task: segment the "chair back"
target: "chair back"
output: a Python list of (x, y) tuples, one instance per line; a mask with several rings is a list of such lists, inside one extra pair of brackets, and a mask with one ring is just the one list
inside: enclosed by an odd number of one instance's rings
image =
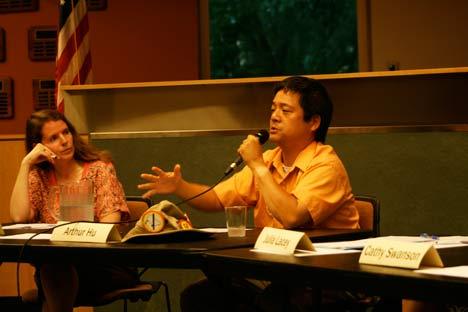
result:
[(368, 230), (372, 230), (372, 236), (376, 237), (380, 235), (380, 203), (375, 197), (363, 195), (355, 195), (355, 205), (358, 211), (359, 215), (359, 224), (361, 229)]
[(130, 215), (130, 220), (138, 220), (143, 213), (150, 207), (152, 206), (152, 202), (151, 199), (139, 197), (140, 196), (126, 196), (126, 200)]
[(126, 196), (126, 201), (130, 216), (129, 220), (133, 222), (122, 224), (120, 224), (118, 228), (121, 235), (124, 238), (125, 234), (133, 228), (140, 217), (148, 208), (152, 206), (152, 201), (149, 199), (143, 198), (139, 196)]

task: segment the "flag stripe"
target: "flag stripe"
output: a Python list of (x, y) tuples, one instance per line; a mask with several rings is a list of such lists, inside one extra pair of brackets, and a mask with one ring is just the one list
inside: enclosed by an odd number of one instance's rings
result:
[(86, 36), (83, 42), (80, 46), (78, 50), (73, 56), (69, 62), (68, 66), (63, 73), (61, 77), (61, 81), (65, 81), (69, 84), (71, 84), (77, 74), (79, 69), (83, 64), (87, 55), (89, 52), (89, 46), (88, 39)]
[(61, 90), (61, 85), (92, 83), (92, 61), (89, 46), (89, 24), (87, 14), (87, 8), (85, 0), (61, 0), (59, 10), (60, 15), (59, 20), (59, 25), (56, 66), (56, 100), (58, 110), (63, 111), (63, 107), (64, 99)]
[(67, 68), (66, 67), (69, 63), (75, 53), (76, 53), (77, 49), (81, 44), (85, 35), (87, 34), (89, 29), (88, 24), (88, 20), (85, 16), (81, 21), (74, 34), (72, 34), (65, 47), (65, 48), (57, 61), (57, 67), (56, 78), (60, 80), (64, 72)]
[(91, 56), (89, 52), (86, 56), (84, 61), (80, 69), (79, 73), (74, 79), (72, 84), (84, 84), (86, 80), (86, 78), (91, 69)]
[[(59, 28), (58, 47), (58, 55), (61, 54), (66, 44), (70, 39), (70, 38), (74, 33), (77, 26), (81, 21), (87, 14), (86, 9), (87, 11), (86, 5), (84, 1), (80, 1), (74, 8), (73, 14), (69, 14), (69, 17), (63, 26)], [(68, 0), (66, 3), (71, 2)]]

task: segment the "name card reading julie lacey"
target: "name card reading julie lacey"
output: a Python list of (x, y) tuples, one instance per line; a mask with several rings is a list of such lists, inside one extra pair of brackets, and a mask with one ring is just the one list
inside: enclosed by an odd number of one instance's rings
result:
[(443, 267), (442, 261), (432, 242), (404, 242), (387, 239), (374, 239), (367, 244), (362, 251), (360, 256), (359, 263), (413, 269), (418, 269), (421, 265), (439, 267)]
[(296, 248), (305, 250), (314, 251), (315, 249), (312, 243), (305, 233), (301, 232), (274, 228), (269, 227), (265, 227), (260, 234), (255, 244), (254, 249), (255, 251), (279, 254), (289, 255), (293, 255)]
[(51, 241), (58, 241), (81, 242), (104, 243), (112, 241), (121, 241), (121, 236), (114, 224), (96, 223), (80, 222), (74, 223), (60, 222), (58, 227), (54, 228), (51, 237)]

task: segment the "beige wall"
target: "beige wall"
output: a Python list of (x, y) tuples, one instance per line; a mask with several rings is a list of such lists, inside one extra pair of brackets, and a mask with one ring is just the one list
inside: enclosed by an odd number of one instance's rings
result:
[(370, 59), (370, 69), (374, 71), (386, 70), (390, 64), (394, 63), (398, 64), (400, 69), (411, 69), (457, 67), (468, 65), (468, 10), (468, 0), (365, 0), (369, 11), (367, 16), (368, 20), (367, 25), (371, 28), (368, 32)]

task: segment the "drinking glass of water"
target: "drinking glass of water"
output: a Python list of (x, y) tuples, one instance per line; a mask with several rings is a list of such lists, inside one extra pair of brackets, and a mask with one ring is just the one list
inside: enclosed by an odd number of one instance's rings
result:
[(226, 218), (226, 224), (228, 232), (228, 237), (244, 237), (246, 233), (247, 206), (233, 206), (225, 208)]
[(59, 186), (60, 192), (60, 199), (59, 220), (64, 221), (94, 221), (94, 190), (92, 181), (88, 180), (84, 180), (76, 183), (72, 183), (61, 185)]

